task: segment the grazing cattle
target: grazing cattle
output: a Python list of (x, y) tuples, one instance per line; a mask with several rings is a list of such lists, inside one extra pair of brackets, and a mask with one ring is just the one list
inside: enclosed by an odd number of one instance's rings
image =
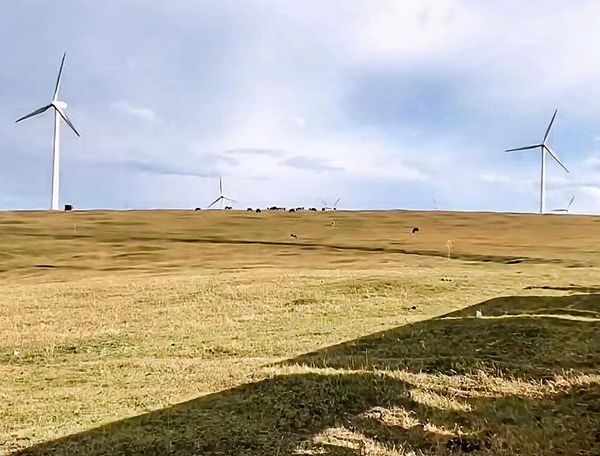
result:
[(293, 233), (292, 234), (291, 232), (290, 237), (294, 239), (298, 239), (297, 235)]
[(231, 210), (234, 209), (230, 206), (227, 206), (226, 205), (225, 210)]
[(255, 212), (257, 213), (261, 213), (262, 212), (261, 209), (257, 208)]
[(249, 207), (248, 209), (247, 207), (247, 211), (248, 211), (252, 212), (253, 210), (253, 209)]
[(291, 213), (296, 211), (294, 210), (296, 209), (293, 208), (289, 209), (288, 213), (289, 211)]
[(73, 208), (74, 207), (70, 204), (65, 204), (64, 209), (66, 211), (71, 211)]
[(316, 212), (317, 210), (317, 209), (313, 207), (309, 209), (309, 211), (313, 211)]
[(195, 210), (196, 211), (201, 211), (201, 208), (200, 207), (196, 207)]
[(322, 208), (321, 211), (326, 211), (326, 208)]
[(419, 232), (419, 228), (417, 227), (413, 227), (411, 231), (412, 234), (416, 234), (414, 233)]

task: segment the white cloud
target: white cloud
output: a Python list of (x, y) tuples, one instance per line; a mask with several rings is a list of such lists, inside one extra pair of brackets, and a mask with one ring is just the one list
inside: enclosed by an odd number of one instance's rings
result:
[(133, 117), (144, 120), (151, 123), (158, 121), (158, 116), (155, 111), (151, 109), (146, 107), (136, 106), (127, 101), (122, 100), (115, 103), (113, 103), (113, 107), (117, 110), (126, 114)]

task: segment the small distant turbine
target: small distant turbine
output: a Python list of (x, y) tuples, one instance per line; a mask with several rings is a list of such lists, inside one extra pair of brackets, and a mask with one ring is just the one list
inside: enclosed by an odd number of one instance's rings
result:
[(68, 106), (66, 102), (58, 100), (61, 79), (66, 53), (65, 53), (62, 58), (54, 92), (51, 102), (47, 105), (40, 108), (16, 120), (17, 123), (29, 118), (43, 113), (52, 107), (54, 110), (54, 129), (53, 152), (53, 170), (52, 185), (51, 210), (59, 210), (60, 165), (60, 123), (61, 117), (79, 138), (79, 134), (67, 116), (65, 110)]
[(330, 206), (329, 206), (327, 202), (323, 200), (322, 202), (324, 206), (323, 208), (327, 210), (337, 210), (337, 206), (341, 198), (337, 198), (334, 203)]
[(565, 208), (555, 209), (551, 212), (563, 212), (568, 213), (571, 206), (575, 199), (575, 195), (574, 197), (573, 195), (571, 199)]
[(506, 150), (505, 152), (511, 152), (534, 149), (540, 148), (541, 152), (541, 168), (539, 213), (543, 214), (545, 210), (545, 166), (546, 152), (569, 174), (568, 170), (558, 157), (546, 143), (553, 123), (557, 114), (557, 109), (555, 111), (545, 133), (542, 143), (533, 145)]
[(211, 203), (208, 207), (209, 208), (210, 208), (214, 205), (220, 201), (222, 202), (222, 209), (226, 208), (225, 207), (225, 201), (236, 202), (236, 201), (232, 199), (225, 196), (224, 197), (223, 191), (222, 178), (220, 175), (219, 180), (219, 186), (220, 196)]

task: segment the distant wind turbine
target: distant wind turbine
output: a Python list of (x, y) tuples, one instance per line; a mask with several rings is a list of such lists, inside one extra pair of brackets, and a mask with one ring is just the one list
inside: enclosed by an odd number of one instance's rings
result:
[(571, 199), (565, 208), (555, 209), (551, 212), (563, 212), (568, 213), (571, 206), (575, 199), (575, 195), (574, 197), (573, 195)]
[(20, 118), (16, 121), (17, 123), (29, 118), (43, 113), (52, 107), (54, 110), (54, 129), (53, 152), (53, 172), (52, 183), (51, 210), (59, 210), (60, 167), (60, 124), (61, 122), (61, 117), (79, 138), (79, 134), (67, 116), (65, 110), (68, 106), (67, 103), (58, 99), (62, 73), (63, 68), (66, 55), (66, 52), (62, 58), (54, 92), (51, 102), (47, 105), (40, 108), (27, 115)]
[(337, 206), (341, 198), (337, 198), (334, 203), (330, 206), (329, 206), (327, 202), (323, 200), (322, 202), (324, 206), (323, 209), (330, 210), (328, 209), (337, 210)]
[(540, 197), (539, 210), (540, 214), (543, 214), (545, 210), (545, 166), (546, 152), (569, 174), (568, 170), (555, 153), (547, 144), (547, 140), (554, 121), (557, 114), (557, 109), (555, 111), (545, 133), (543, 140), (540, 144), (536, 144), (507, 150), (504, 152), (512, 152), (540, 148), (541, 154), (541, 167), (540, 190)]
[(225, 206), (225, 201), (236, 202), (236, 201), (232, 199), (225, 196), (224, 197), (223, 191), (222, 178), (220, 175), (219, 180), (219, 194), (220, 196), (211, 203), (208, 207), (209, 208), (210, 208), (214, 205), (220, 201), (222, 202), (222, 207), (224, 210)]

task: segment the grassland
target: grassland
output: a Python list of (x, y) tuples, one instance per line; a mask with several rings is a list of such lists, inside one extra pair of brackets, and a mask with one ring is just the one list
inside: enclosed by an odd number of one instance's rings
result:
[[(600, 217), (442, 213), (363, 213), (75, 212), (71, 213), (4, 213), (0, 218), (0, 454), (43, 455), (197, 455), (428, 455), (469, 453), (512, 455), (600, 455)], [(448, 259), (447, 240), (453, 241)]]

